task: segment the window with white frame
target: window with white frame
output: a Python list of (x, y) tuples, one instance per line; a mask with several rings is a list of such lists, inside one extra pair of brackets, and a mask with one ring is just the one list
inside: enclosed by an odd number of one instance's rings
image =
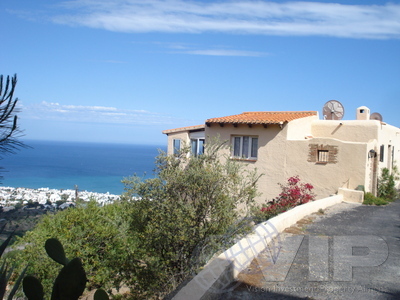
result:
[(195, 156), (200, 155), (204, 153), (204, 149), (205, 139), (201, 138), (199, 138), (193, 139), (192, 137), (191, 142), (191, 154)]
[(233, 157), (237, 158), (250, 159), (257, 159), (258, 153), (258, 137), (250, 136), (233, 136)]
[(174, 155), (178, 155), (181, 149), (181, 140), (179, 139), (174, 139), (173, 142), (173, 153)]
[(323, 163), (328, 163), (329, 161), (329, 151), (327, 150), (318, 150), (318, 162)]

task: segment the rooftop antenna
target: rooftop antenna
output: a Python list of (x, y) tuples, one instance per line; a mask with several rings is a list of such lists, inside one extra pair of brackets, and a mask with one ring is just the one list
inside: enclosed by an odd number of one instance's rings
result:
[(383, 118), (381, 114), (376, 112), (375, 112), (371, 114), (370, 119), (371, 120), (377, 120), (382, 122), (383, 120)]
[(343, 118), (344, 114), (344, 108), (342, 104), (339, 101), (335, 100), (330, 100), (324, 104), (323, 109), (323, 115), (325, 120), (340, 120)]

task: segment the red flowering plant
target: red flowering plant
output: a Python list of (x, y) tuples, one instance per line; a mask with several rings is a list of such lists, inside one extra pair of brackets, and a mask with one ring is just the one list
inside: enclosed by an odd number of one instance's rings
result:
[(298, 175), (289, 177), (286, 184), (279, 184), (282, 190), (278, 197), (267, 203), (262, 205), (262, 207), (255, 212), (256, 221), (264, 221), (269, 219), (296, 206), (315, 200), (315, 195), (313, 192), (314, 187), (309, 183), (302, 183)]

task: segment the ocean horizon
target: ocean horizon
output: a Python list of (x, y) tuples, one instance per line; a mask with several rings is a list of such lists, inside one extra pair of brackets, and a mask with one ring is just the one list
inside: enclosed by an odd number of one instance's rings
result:
[(20, 149), (14, 154), (7, 155), (0, 161), (1, 173), (2, 178), (0, 186), (20, 187), (36, 189), (40, 188), (63, 189), (74, 189), (77, 185), (79, 190), (83, 190), (101, 193), (108, 193), (119, 195), (125, 190), (121, 180), (134, 174), (146, 178), (154, 177), (155, 159), (160, 149), (165, 151), (167, 146), (159, 145), (120, 144), (102, 143), (24, 140), (25, 144), (30, 147)]

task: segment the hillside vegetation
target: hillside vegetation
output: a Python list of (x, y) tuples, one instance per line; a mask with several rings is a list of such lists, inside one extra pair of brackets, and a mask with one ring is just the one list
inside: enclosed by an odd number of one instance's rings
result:
[[(41, 280), (47, 294), (60, 267), (46, 256), (43, 245), (47, 239), (56, 237), (64, 246), (67, 257), (81, 257), (88, 279), (88, 290), (103, 287), (109, 290), (123, 286), (129, 287), (131, 292), (124, 297), (131, 299), (148, 299), (162, 296), (176, 288), (182, 281), (192, 276), (211, 256), (217, 250), (226, 246), (233, 237), (245, 232), (247, 226), (241, 226), (241, 222), (249, 211), (257, 194), (257, 182), (260, 176), (257, 172), (246, 172), (239, 164), (228, 159), (220, 158), (216, 154), (221, 147), (226, 147), (224, 143), (217, 142), (208, 146), (205, 154), (187, 159), (188, 149), (183, 150), (179, 157), (169, 156), (162, 151), (156, 160), (156, 178), (144, 180), (136, 175), (124, 180), (126, 191), (121, 200), (105, 206), (100, 206), (94, 201), (53, 214), (44, 216), (33, 230), (26, 233), (13, 247), (24, 247), (8, 256), (22, 268), (29, 262), (30, 267), (28, 272)], [(243, 211), (238, 211), (237, 207), (242, 207)]]

